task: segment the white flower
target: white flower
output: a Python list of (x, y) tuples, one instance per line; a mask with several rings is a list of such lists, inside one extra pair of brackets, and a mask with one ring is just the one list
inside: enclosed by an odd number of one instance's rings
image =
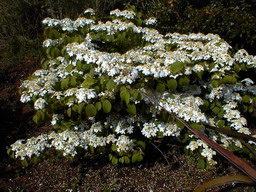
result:
[(123, 135), (122, 135), (120, 136), (119, 136), (116, 142), (117, 147), (117, 151), (120, 152), (125, 152), (129, 151), (133, 148), (134, 144), (132, 140), (128, 138), (130, 137)]
[(77, 90), (75, 94), (76, 98), (78, 99), (78, 103), (87, 102), (91, 99), (97, 97), (96, 92), (92, 89), (81, 88)]
[(245, 127), (241, 128), (237, 131), (240, 133), (246, 134), (247, 135), (251, 135), (251, 133), (249, 129)]
[(20, 100), (22, 103), (25, 103), (30, 101), (31, 100), (31, 96), (27, 94), (29, 93), (26, 92), (22, 92), (22, 94)]
[(158, 129), (157, 125), (156, 125), (152, 122), (148, 123), (144, 123), (143, 126), (143, 130), (142, 128), (141, 132), (144, 136), (148, 138), (153, 137), (155, 137), (157, 134)]
[(46, 100), (45, 100), (41, 98), (40, 98), (36, 100), (34, 104), (34, 108), (37, 110), (44, 109), (47, 103)]
[(193, 68), (194, 73), (195, 72), (199, 72), (204, 71), (204, 67), (202, 65), (196, 64)]
[(254, 83), (250, 78), (246, 78), (241, 81), (242, 82), (247, 86), (254, 84)]
[(154, 17), (150, 17), (150, 18), (144, 21), (146, 25), (155, 25), (157, 23), (157, 19)]
[(209, 162), (213, 157), (213, 155), (216, 155), (216, 151), (211, 150), (213, 149), (208, 148), (204, 148), (201, 153), (202, 156), (206, 157)]
[(95, 13), (94, 9), (90, 8), (86, 9), (84, 12), (84, 14), (88, 14), (88, 13), (92, 15), (96, 14)]
[(51, 124), (54, 125), (58, 123), (58, 121), (64, 119), (64, 115), (62, 114), (54, 114), (53, 113), (52, 118)]
[(193, 151), (199, 147), (198, 142), (196, 141), (190, 141), (189, 145), (187, 146), (186, 147), (186, 148), (191, 150), (192, 151)]

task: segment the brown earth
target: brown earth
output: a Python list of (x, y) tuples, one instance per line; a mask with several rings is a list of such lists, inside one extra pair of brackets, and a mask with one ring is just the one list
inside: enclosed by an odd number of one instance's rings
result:
[[(51, 152), (51, 157), (38, 164), (32, 164), (25, 168), (22, 167), (19, 161), (11, 159), (6, 153), (7, 148), (18, 139), (27, 138), (33, 135), (37, 135), (50, 129), (50, 125), (47, 124), (38, 126), (32, 120), (34, 112), (33, 108), (29, 105), (20, 103), (19, 99), (18, 88), (22, 81), (28, 77), (35, 70), (40, 67), (37, 60), (34, 61), (28, 60), (9, 69), (0, 78), (0, 118), (1, 122), (0, 131), (0, 191), (10, 191), (49, 192), (80, 191), (109, 192), (114, 191), (131, 192), (135, 191), (142, 192), (165, 192), (174, 191), (172, 192), (192, 191), (197, 186), (207, 181), (220, 176), (236, 174), (241, 173), (224, 159), (219, 156), (219, 164), (215, 167), (203, 170), (197, 168), (197, 158), (185, 155), (182, 148), (179, 144), (171, 143), (164, 146), (155, 143), (164, 155), (161, 154), (157, 148), (150, 146), (150, 152), (143, 163), (126, 166), (115, 166), (109, 163), (106, 155), (102, 154), (98, 155), (88, 154), (80, 159), (73, 161), (66, 159), (55, 152)], [(252, 192), (256, 191), (256, 186), (236, 185), (220, 186), (207, 191), (223, 191)]]

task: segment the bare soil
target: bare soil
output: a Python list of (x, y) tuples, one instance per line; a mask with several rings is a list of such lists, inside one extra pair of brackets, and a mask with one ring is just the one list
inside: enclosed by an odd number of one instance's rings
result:
[[(187, 192), (192, 191), (197, 186), (207, 181), (220, 176), (236, 174), (240, 172), (221, 157), (219, 157), (219, 164), (215, 167), (203, 170), (197, 168), (197, 158), (185, 154), (182, 148), (179, 144), (170, 142), (164, 145), (156, 144), (165, 157), (155, 147), (151, 146), (144, 162), (140, 164), (121, 166), (114, 166), (108, 160), (107, 155), (103, 154), (87, 154), (83, 157), (74, 161), (70, 161), (53, 151), (50, 152), (50, 157), (42, 162), (37, 164), (32, 164), (25, 168), (23, 168), (18, 160), (11, 159), (6, 153), (7, 148), (18, 139), (25, 138), (45, 132), (51, 129), (50, 124), (40, 125), (36, 125), (32, 120), (34, 112), (33, 108), (29, 105), (20, 103), (19, 99), (18, 88), (23, 80), (24, 80), (34, 71), (40, 67), (39, 61), (35, 59), (34, 61), (28, 60), (16, 65), (5, 72), (0, 78), (0, 120), (1, 124), (0, 129), (0, 191), (4, 191), (55, 192), (62, 192), (66, 191), (83, 192), (90, 191), (99, 192), (103, 191), (108, 192), (114, 191), (127, 192), (150, 192)], [(236, 185), (228, 185), (216, 187), (207, 191), (215, 191), (252, 192), (256, 191), (256, 186)]]

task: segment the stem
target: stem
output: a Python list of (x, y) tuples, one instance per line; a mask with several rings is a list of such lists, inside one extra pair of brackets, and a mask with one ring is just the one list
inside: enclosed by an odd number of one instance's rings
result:
[(162, 155), (166, 161), (169, 167), (170, 167), (170, 164), (168, 160), (162, 151), (152, 142), (149, 143), (152, 144)]

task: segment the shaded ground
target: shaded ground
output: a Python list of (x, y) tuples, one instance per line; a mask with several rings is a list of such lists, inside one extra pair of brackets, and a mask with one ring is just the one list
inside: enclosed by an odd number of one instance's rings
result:
[[(108, 192), (113, 191), (131, 192), (136, 191), (140, 192), (149, 191), (155, 192), (182, 191), (192, 191), (196, 186), (214, 178), (226, 175), (234, 174), (239, 172), (225, 160), (221, 158), (219, 166), (206, 170), (197, 169), (196, 158), (185, 155), (179, 145), (175, 144), (171, 144), (164, 147), (159, 146), (168, 161), (168, 163), (163, 156), (157, 149), (152, 146), (145, 162), (141, 164), (126, 166), (113, 166), (104, 154), (100, 155), (87, 155), (81, 159), (72, 162), (53, 152), (51, 157), (41, 163), (24, 168), (21, 167), (20, 162), (9, 158), (6, 153), (6, 149), (14, 142), (18, 139), (27, 137), (47, 131), (50, 127), (49, 125), (38, 126), (33, 123), (32, 118), (34, 111), (30, 106), (19, 102), (18, 87), (24, 79), (35, 70), (40, 67), (37, 61), (26, 61), (8, 70), (4, 75), (0, 77), (0, 118), (1, 122), (0, 133), (0, 191), (17, 191), (44, 192), (49, 191), (53, 192), (74, 191), (90, 191), (99, 192), (104, 191)], [(256, 191), (256, 187), (239, 185), (233, 186), (230, 185), (212, 189), (208, 191), (246, 191), (251, 192)]]

